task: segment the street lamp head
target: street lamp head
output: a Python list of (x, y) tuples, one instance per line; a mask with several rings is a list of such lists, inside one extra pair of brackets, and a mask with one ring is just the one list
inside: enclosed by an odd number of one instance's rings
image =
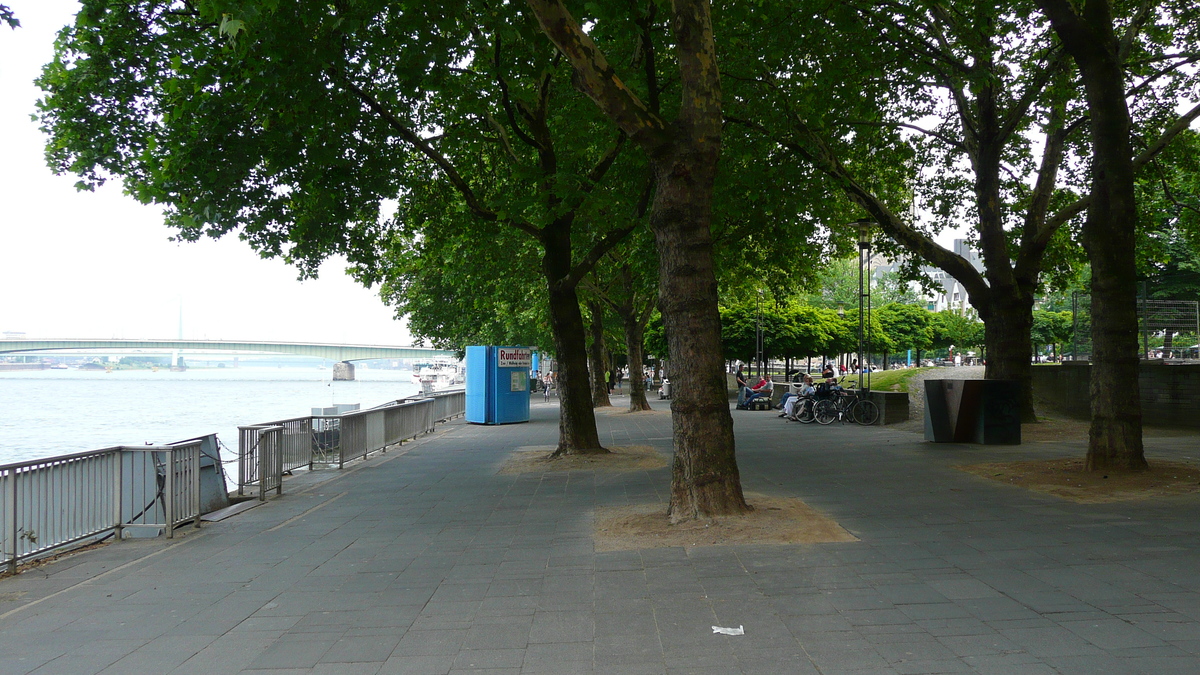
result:
[(857, 228), (858, 236), (858, 244), (861, 249), (867, 249), (871, 247), (872, 229), (875, 223), (872, 220), (862, 219), (850, 224)]
[(844, 319), (846, 314), (845, 312), (844, 303), (839, 303), (837, 309), (837, 314), (840, 318)]

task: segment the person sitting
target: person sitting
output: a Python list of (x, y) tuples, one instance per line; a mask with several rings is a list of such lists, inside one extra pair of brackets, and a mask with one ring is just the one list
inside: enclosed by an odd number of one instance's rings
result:
[(830, 378), (834, 376), (834, 371), (833, 367), (831, 363), (826, 363), (822, 370), (821, 377), (826, 379)]
[(790, 392), (785, 394), (786, 400), (784, 404), (782, 417), (794, 419), (798, 411), (797, 407), (805, 398), (813, 396), (814, 392), (813, 382), (811, 376), (805, 374), (802, 381), (794, 395)]
[(804, 386), (803, 379), (808, 376), (797, 372), (794, 380), (789, 386), (789, 390), (784, 392), (779, 402), (774, 408), (778, 410), (782, 410), (792, 398), (801, 395), (800, 393)]
[(758, 398), (765, 398), (770, 399), (773, 392), (773, 383), (769, 377), (763, 376), (750, 391), (745, 402), (746, 407), (749, 408), (751, 402)]

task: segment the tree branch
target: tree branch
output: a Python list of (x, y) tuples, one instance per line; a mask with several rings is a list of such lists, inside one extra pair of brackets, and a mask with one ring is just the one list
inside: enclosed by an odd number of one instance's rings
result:
[(529, 223), (510, 219), (503, 219), (481, 202), (450, 161), (406, 125), (374, 97), (343, 76), (334, 71), (333, 76), (342, 81), (343, 85), (385, 121), (397, 134), (403, 140), (412, 145), (441, 169), (462, 197), (474, 215), (486, 221), (508, 224), (536, 238), (540, 238), (540, 230)]
[(571, 272), (559, 283), (572, 284), (577, 284), (593, 269), (600, 259), (636, 228), (639, 223), (635, 222), (627, 227), (610, 230), (600, 241), (596, 243), (584, 258), (572, 268)]
[(493, 64), (494, 64), (496, 80), (501, 93), (501, 103), (513, 131), (522, 142), (538, 150), (542, 149), (540, 144), (532, 137), (521, 129), (514, 112), (507, 82), (502, 74), (501, 61), (502, 42), (498, 32), (495, 41)]
[(618, 77), (604, 55), (571, 15), (560, 0), (526, 0), (545, 33), (568, 60), (575, 69), (577, 86), (594, 101), (609, 118), (633, 140), (650, 152), (654, 152), (668, 141), (669, 134), (665, 123), (659, 116), (648, 109)]
[(891, 122), (855, 121), (847, 121), (845, 124), (861, 126), (892, 127), (907, 128), (918, 132), (936, 139), (963, 152), (967, 150), (962, 141), (957, 140), (944, 135), (938, 132), (926, 129), (916, 125), (907, 123)]
[[(1191, 123), (1200, 116), (1200, 103), (1183, 115), (1173, 124), (1152, 144), (1141, 153), (1133, 159), (1133, 170), (1137, 171), (1150, 162), (1164, 149), (1183, 131), (1190, 127)], [(1037, 234), (1036, 243), (1044, 247), (1057, 229), (1068, 221), (1088, 208), (1091, 200), (1091, 194), (1082, 197), (1049, 218)]]
[[(974, 299), (981, 302), (990, 299), (990, 289), (982, 275), (963, 257), (942, 247), (928, 237), (906, 224), (872, 193), (857, 182), (839, 161), (823, 139), (798, 118), (793, 117), (792, 123), (802, 142), (775, 139), (784, 147), (794, 152), (833, 180), (851, 200), (866, 210), (885, 233), (899, 244), (933, 265), (945, 271), (959, 281)], [(765, 129), (753, 122), (728, 117), (732, 121), (766, 134)]]

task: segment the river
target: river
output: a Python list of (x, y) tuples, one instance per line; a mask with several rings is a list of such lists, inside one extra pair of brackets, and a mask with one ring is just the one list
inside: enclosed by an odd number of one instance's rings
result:
[(245, 367), (215, 369), (192, 369), (182, 372), (140, 370), (112, 371), (53, 370), (0, 372), (0, 464), (15, 462), (114, 446), (172, 442), (216, 432), (224, 445), (236, 452), (238, 426), (308, 415), (312, 408), (340, 403), (358, 403), (364, 409), (419, 392), (410, 370), (356, 370), (356, 381), (332, 381), (332, 370), (309, 367)]

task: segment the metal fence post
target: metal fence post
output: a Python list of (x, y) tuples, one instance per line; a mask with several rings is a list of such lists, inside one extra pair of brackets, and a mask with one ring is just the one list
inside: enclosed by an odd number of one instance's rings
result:
[(114, 454), (115, 458), (115, 472), (113, 484), (114, 488), (113, 495), (114, 503), (113, 508), (115, 520), (114, 531), (114, 537), (119, 542), (123, 537), (123, 462), (125, 454), (124, 451), (117, 449)]
[(15, 573), (17, 569), (18, 548), (17, 529), (17, 490), (16, 481), (18, 473), (17, 469), (11, 469), (8, 474), (6, 481), (6, 498), (9, 512), (5, 525), (6, 535), (11, 548), (11, 555), (7, 565), (9, 571)]
[(174, 471), (175, 449), (171, 448), (163, 451), (166, 456), (164, 508), (166, 516), (166, 538), (173, 538), (174, 522)]
[(257, 447), (259, 495), (259, 501), (266, 502), (266, 483), (268, 474), (266, 470), (266, 461), (267, 463), (266, 451), (263, 445), (265, 435), (263, 431), (259, 430), (257, 434), (257, 439), (256, 443)]
[(191, 503), (194, 520), (194, 528), (201, 528), (201, 516), (200, 509), (201, 497), (200, 492), (201, 478), (200, 474), (201, 452), (201, 446), (197, 444), (192, 447), (191, 460), (190, 464), (192, 477), (191, 485), (192, 495)]
[(281, 426), (277, 426), (274, 432), (275, 442), (274, 446), (275, 462), (275, 470), (274, 474), (276, 482), (276, 492), (277, 496), (283, 494), (283, 488), (284, 444), (284, 432), (286, 427)]

